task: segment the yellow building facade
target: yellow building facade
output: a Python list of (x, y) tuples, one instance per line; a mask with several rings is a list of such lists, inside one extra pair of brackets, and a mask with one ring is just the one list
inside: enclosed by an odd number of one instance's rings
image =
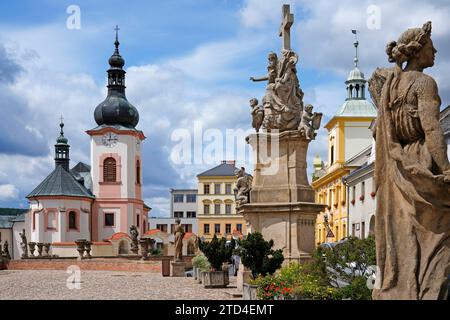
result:
[(234, 192), (236, 186), (237, 178), (235, 174), (236, 167), (234, 161), (223, 161), (220, 165), (204, 172), (198, 175), (198, 197), (197, 202), (198, 208), (197, 212), (198, 224), (198, 236), (209, 242), (215, 234), (218, 238), (225, 237), (230, 240), (233, 236), (237, 237), (246, 234), (246, 225), (243, 216), (237, 214)]
[[(315, 171), (313, 175), (312, 187), (315, 191), (316, 202), (327, 206), (325, 211), (320, 213), (316, 222), (316, 243), (321, 244), (327, 242), (336, 242), (348, 236), (348, 222), (347, 209), (349, 205), (345, 186), (341, 179), (357, 167), (346, 166), (346, 162), (372, 143), (372, 132), (370, 128), (371, 123), (376, 117), (376, 110), (373, 104), (365, 98), (366, 82), (364, 75), (357, 67), (358, 60), (355, 56), (355, 67), (350, 73), (346, 82), (347, 99), (335, 115), (325, 126), (328, 132), (328, 155), (326, 164), (317, 157), (314, 163)], [(354, 44), (357, 49), (358, 42)]]

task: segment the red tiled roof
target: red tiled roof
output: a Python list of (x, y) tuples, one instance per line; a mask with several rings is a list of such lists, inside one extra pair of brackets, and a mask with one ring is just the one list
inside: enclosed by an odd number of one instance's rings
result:
[(186, 232), (183, 239), (186, 240), (192, 237), (192, 236), (196, 236), (194, 233), (190, 232)]
[(129, 235), (127, 233), (121, 232), (119, 232), (114, 234), (109, 238), (106, 240), (119, 240), (125, 237), (127, 237), (131, 239)]
[(158, 229), (151, 229), (153, 230), (149, 230), (143, 235), (145, 236), (152, 235), (160, 232), (163, 233), (167, 233), (165, 232), (164, 232)]

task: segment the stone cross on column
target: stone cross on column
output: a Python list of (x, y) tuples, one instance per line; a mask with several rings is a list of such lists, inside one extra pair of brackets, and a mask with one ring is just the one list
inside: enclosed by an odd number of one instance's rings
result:
[(290, 29), (293, 24), (294, 20), (294, 16), (290, 11), (290, 5), (284, 4), (282, 10), (282, 23), (281, 23), (279, 36), (282, 37), (282, 49), (285, 50), (291, 50), (290, 33)]

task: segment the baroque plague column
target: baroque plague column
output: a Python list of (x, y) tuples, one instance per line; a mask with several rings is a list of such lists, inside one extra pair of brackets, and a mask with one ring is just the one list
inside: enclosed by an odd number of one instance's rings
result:
[[(256, 163), (254, 173), (253, 183), (250, 187), (242, 183), (241, 190), (251, 189), (247, 196), (238, 200), (238, 210), (246, 220), (249, 232), (261, 232), (266, 239), (273, 239), (276, 249), (282, 248), (286, 261), (308, 259), (315, 248), (315, 224), (317, 215), (325, 206), (314, 203), (314, 192), (307, 179), (306, 156), (309, 143), (314, 140), (321, 121), (322, 113), (312, 113), (313, 106), (303, 104), (303, 93), (300, 87), (296, 67), (298, 56), (290, 47), (290, 31), (294, 18), (289, 5), (284, 5), (282, 11), (282, 22), (280, 32), (282, 39), (281, 59), (273, 52), (268, 55), (268, 75), (260, 78), (251, 78), (252, 81), (267, 81), (266, 91), (261, 104), (255, 99), (250, 100), (253, 125), (257, 132), (247, 137), (247, 141), (252, 147)], [(251, 183), (252, 179), (246, 179)]]

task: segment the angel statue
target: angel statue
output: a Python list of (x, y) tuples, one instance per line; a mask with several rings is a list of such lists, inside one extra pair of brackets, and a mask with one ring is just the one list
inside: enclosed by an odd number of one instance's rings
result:
[(237, 177), (237, 181), (235, 189), (234, 187), (235, 198), (237, 206), (240, 206), (244, 204), (249, 203), (250, 193), (252, 187), (252, 183), (253, 177), (245, 172), (245, 168), (241, 166), (241, 169), (237, 169), (235, 170), (235, 174)]
[(433, 67), (436, 53), (431, 37), (432, 23), (427, 21), (422, 28), (409, 29), (402, 34), (399, 39), (388, 44), (386, 50), (389, 62), (394, 63), (394, 67), (376, 70), (369, 81), (369, 90), (378, 109), (375, 135), (376, 143), (375, 179), (377, 200), (375, 231), (377, 264), (377, 281), (373, 294), (373, 299), (397, 299), (402, 300), (433, 299), (446, 299), (449, 291), (450, 249), (450, 165), (446, 150), (447, 149), (439, 119), (441, 101), (435, 80), (423, 72), (425, 68)]
[(251, 114), (253, 119), (252, 122), (252, 126), (256, 131), (258, 133), (260, 129), (263, 122), (264, 116), (264, 111), (263, 107), (259, 105), (258, 100), (259, 99), (253, 98), (250, 101), (250, 105), (252, 109)]
[(315, 139), (316, 135), (315, 131), (319, 129), (322, 116), (322, 113), (312, 113), (313, 107), (311, 104), (309, 104), (305, 106), (305, 110), (303, 111), (300, 124), (298, 130), (299, 128), (300, 133), (304, 135), (306, 139), (311, 140)]

